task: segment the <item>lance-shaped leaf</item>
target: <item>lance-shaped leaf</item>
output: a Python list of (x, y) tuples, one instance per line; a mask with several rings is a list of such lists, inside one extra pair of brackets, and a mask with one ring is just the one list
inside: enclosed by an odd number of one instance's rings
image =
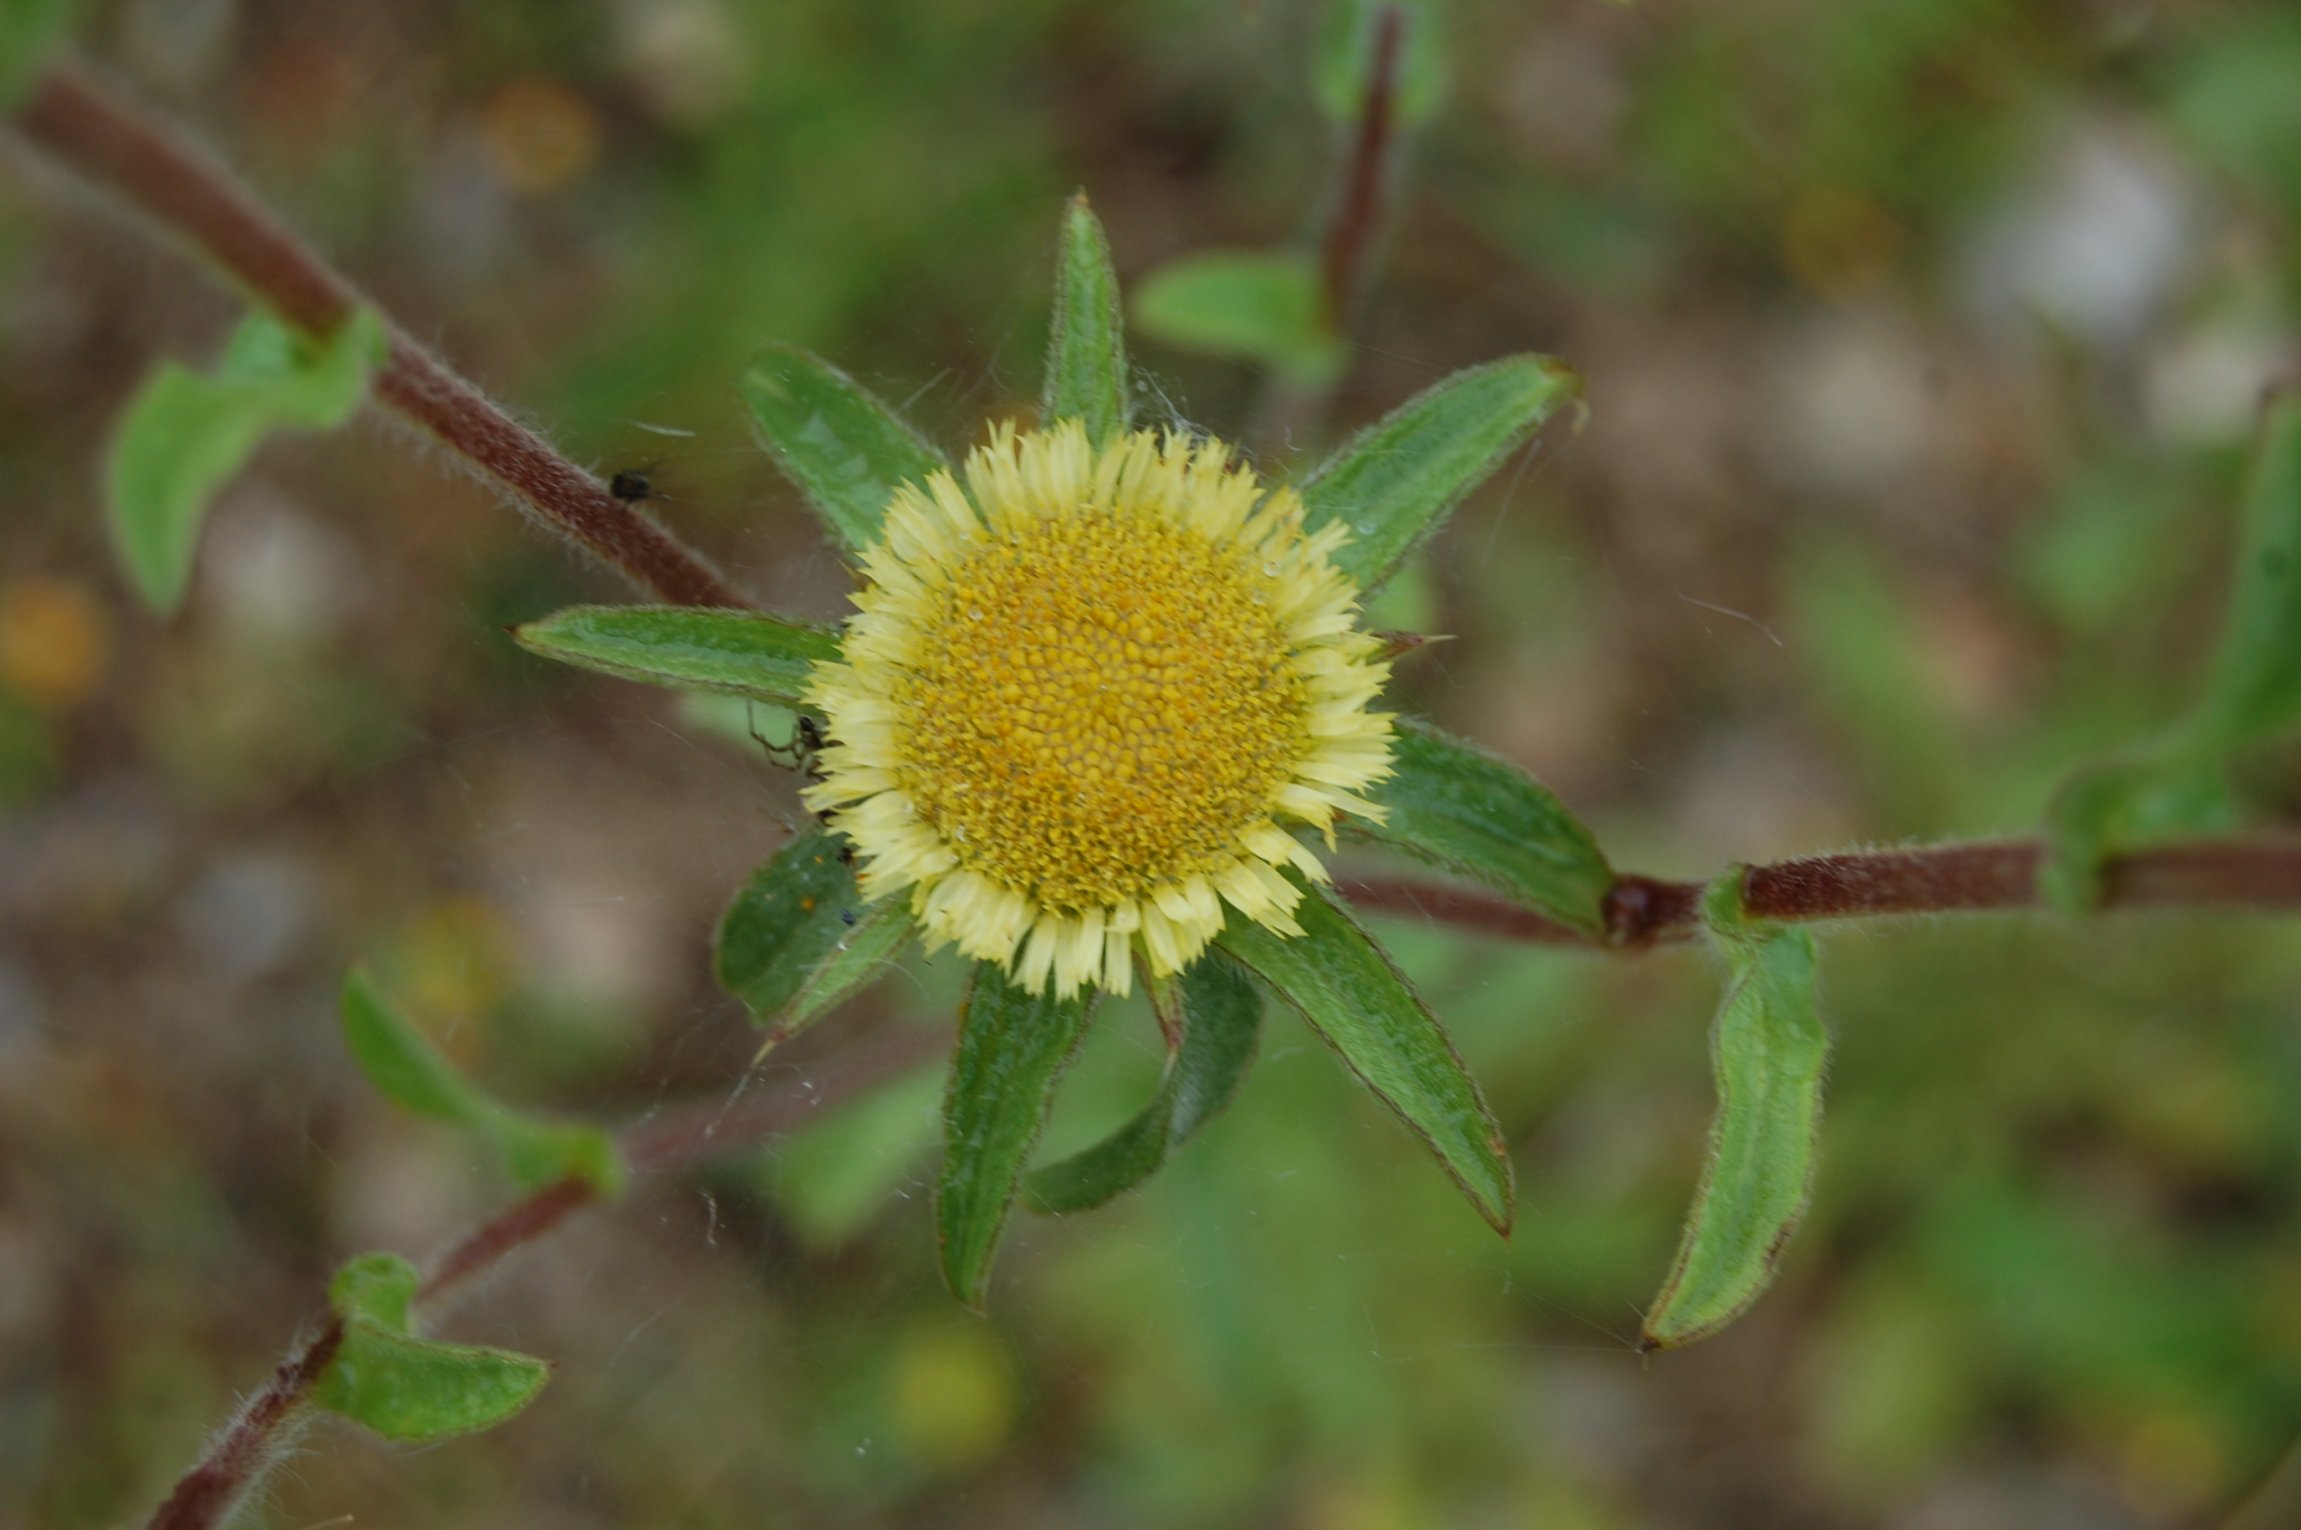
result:
[(889, 499), (900, 484), (924, 478), (947, 463), (935, 446), (841, 369), (797, 347), (779, 346), (762, 353), (740, 379), (739, 389), (763, 444), (800, 489), (829, 529), (850, 549), (861, 549), (877, 539)]
[(172, 361), (161, 362), (125, 409), (110, 445), (107, 480), (111, 525), (121, 558), (141, 597), (158, 612), (172, 612), (180, 604), (190, 575), (201, 522), (215, 493), (242, 468), (264, 438), (277, 429), (331, 429), (345, 422), (365, 398), (370, 377), (389, 349), (380, 320), (361, 310), (322, 340), (302, 335), (266, 314), (251, 314), (239, 324), (214, 372), (203, 375)]
[(842, 855), (843, 839), (823, 828), (810, 828), (763, 866), (736, 896), (718, 925), (714, 966), (721, 985), (744, 1002), (756, 1021), (771, 1026), (769, 1045), (780, 1044), (886, 968), (914, 924), (901, 898), (864, 904), (851, 866)]
[(1420, 721), (1401, 719), (1394, 728), (1391, 777), (1376, 786), (1371, 797), (1388, 810), (1385, 823), (1349, 818), (1344, 827), (1353, 837), (1388, 846), (1484, 883), (1535, 910), (1596, 937), (1605, 931), (1603, 901), (1612, 883), (1612, 872), (1589, 831), (1554, 794), (1523, 770)]
[(2046, 817), (2047, 854), (2039, 870), (2039, 888), (2049, 902), (2067, 912), (2083, 913), (2099, 901), (2101, 870), (2112, 856), (2157, 839), (2226, 830), (2238, 817), (2222, 774), (2229, 753), (2301, 725), (2301, 393), (2284, 392), (2269, 402), (2246, 496), (2238, 559), (2218, 655), (2197, 705), (2182, 722), (2157, 739), (2080, 766), (2058, 790)]
[(339, 1346), (317, 1382), (314, 1401), (394, 1441), (421, 1442), (491, 1429), (526, 1408), (548, 1379), (551, 1367), (536, 1358), (505, 1350), (445, 1343), (414, 1336), (409, 1312), (420, 1282), (415, 1268), (396, 1254), (362, 1254), (345, 1264), (331, 1283), (330, 1302), (344, 1330)]
[(1074, 196), (1066, 211), (1058, 247), (1054, 311), (1046, 367), (1042, 412), (1047, 423), (1074, 417), (1083, 423), (1090, 441), (1100, 442), (1126, 429), (1131, 412), (1119, 288), (1106, 236), (1083, 192)]
[(1263, 1000), (1251, 980), (1221, 953), (1208, 953), (1178, 976), (1149, 983), (1150, 999), (1168, 1036), (1176, 1038), (1158, 1094), (1145, 1109), (1100, 1143), (1031, 1174), (1029, 1190), (1032, 1209), (1051, 1214), (1090, 1209), (1147, 1180), (1186, 1139), (1226, 1105), (1253, 1059)]
[(1673, 1267), (1644, 1323), (1643, 1342), (1648, 1349), (1681, 1347), (1718, 1331), (1752, 1304), (1772, 1279), (1779, 1254), (1803, 1215), (1811, 1187), (1827, 1039), (1814, 1003), (1815, 955), (1811, 934), (1800, 928), (1747, 921), (1741, 910), (1738, 873), (1715, 883), (1704, 899), (1705, 920), (1728, 969), (1728, 986), (1712, 1032), (1711, 1047), (1718, 1101), (1702, 1178)]
[(1325, 892), (1308, 888), (1293, 915), (1304, 933), (1289, 938), (1248, 919), (1232, 918), (1217, 943), (1301, 1013), (1314, 1030), (1337, 1051), (1355, 1075), (1423, 1140), (1494, 1228), (1507, 1235), (1514, 1211), (1512, 1172), (1501, 1131), (1436, 1018), (1380, 949)]
[(838, 658), (840, 640), (832, 631), (746, 611), (647, 606), (577, 606), (512, 629), (515, 640), (536, 654), (620, 677), (679, 689), (725, 692), (788, 705), (800, 704), (813, 664)]
[(1328, 322), (1316, 267), (1306, 255), (1283, 252), (1215, 251), (1178, 259), (1150, 274), (1135, 290), (1132, 306), (1137, 331), (1171, 345), (1268, 365), (1293, 387), (1318, 388), (1334, 382), (1347, 359), (1347, 348)]
[(349, 1050), (371, 1084), (388, 1099), (410, 1112), (474, 1131), (487, 1140), (502, 1157), (514, 1181), (530, 1190), (568, 1176), (582, 1177), (607, 1196), (619, 1190), (625, 1170), (612, 1138), (600, 1129), (514, 1108), (489, 1096), (455, 1069), (416, 1025), (382, 996), (364, 970), (355, 967), (346, 979), (341, 1001), (341, 1027)]
[(983, 1307), (992, 1255), (1018, 1189), (1025, 1163), (1043, 1128), (1056, 1084), (1076, 1053), (1091, 1005), (1093, 991), (1068, 999), (1026, 993), (997, 963), (979, 963), (963, 1010), (944, 1100), (945, 1158), (937, 1191), (936, 1214), (942, 1271), (952, 1293), (972, 1308)]
[(1434, 532), (1456, 505), (1530, 438), (1560, 405), (1580, 396), (1581, 376), (1561, 361), (1542, 355), (1521, 355), (1455, 373), (1351, 438), (1300, 486), (1311, 531), (1338, 520), (1351, 528), (1352, 538), (1335, 554), (1334, 563), (1364, 588), (1372, 588), (1393, 572), (1419, 541)]

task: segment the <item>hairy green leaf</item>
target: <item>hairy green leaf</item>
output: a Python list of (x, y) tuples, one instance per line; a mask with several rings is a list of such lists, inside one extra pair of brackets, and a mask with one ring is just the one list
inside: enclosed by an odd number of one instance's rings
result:
[(886, 968), (914, 925), (901, 898), (865, 905), (839, 835), (811, 827), (764, 865), (737, 895), (722, 918), (716, 938), (715, 971), (722, 986), (744, 1002), (756, 1021), (774, 1026), (772, 1041), (785, 1040)]
[(531, 1189), (569, 1175), (581, 1177), (611, 1196), (620, 1188), (625, 1170), (611, 1137), (601, 1129), (520, 1110), (496, 1100), (459, 1073), (416, 1025), (383, 997), (363, 968), (352, 969), (341, 997), (341, 1026), (348, 1049), (372, 1085), (389, 1100), (410, 1112), (474, 1131), (491, 1142), (516, 1183)]
[(1252, 1060), (1260, 1027), (1262, 999), (1247, 975), (1218, 952), (1209, 952), (1179, 975), (1150, 984), (1151, 1000), (1170, 1036), (1178, 1037), (1158, 1093), (1147, 1107), (1099, 1143), (1032, 1174), (1028, 1191), (1034, 1211), (1064, 1213), (1093, 1208), (1148, 1179), (1189, 1136), (1227, 1104)]
[(1343, 826), (1352, 837), (1388, 846), (1481, 882), (1546, 915), (1594, 936), (1605, 931), (1603, 901), (1612, 883), (1612, 871), (1589, 831), (1548, 789), (1522, 769), (1419, 721), (1401, 718), (1394, 729), (1391, 777), (1377, 785), (1369, 795), (1388, 810), (1385, 823), (1349, 818)]
[(10, 110), (28, 90), (63, 36), (75, 6), (74, 0), (0, 0), (0, 111)]
[(1468, 493), (1487, 478), (1564, 403), (1579, 397), (1583, 381), (1573, 369), (1549, 356), (1521, 355), (1457, 372), (1353, 436), (1301, 485), (1309, 530), (1340, 520), (1353, 535), (1335, 554), (1335, 564), (1366, 589), (1380, 584)]
[(1424, 1141), (1490, 1224), (1507, 1235), (1514, 1212), (1512, 1172), (1501, 1131), (1438, 1021), (1381, 950), (1324, 891), (1309, 887), (1294, 914), (1304, 933), (1291, 938), (1234, 915), (1217, 943), (1301, 1013), (1314, 1030), (1338, 1052), (1354, 1074)]
[(1131, 413), (1120, 292), (1106, 236), (1082, 192), (1067, 207), (1059, 242), (1053, 320), (1047, 359), (1042, 413), (1047, 424), (1067, 417), (1081, 420), (1090, 441), (1101, 442), (1126, 429)]
[(1771, 1281), (1779, 1254), (1805, 1211), (1812, 1179), (1827, 1039), (1814, 1003), (1815, 951), (1809, 931), (1747, 920), (1741, 911), (1738, 872), (1721, 879), (1705, 896), (1705, 921), (1728, 967), (1728, 985), (1712, 1034), (1712, 1058), (1719, 1101), (1703, 1174), (1674, 1264), (1644, 1323), (1646, 1348), (1677, 1348), (1717, 1332), (1751, 1305)]
[(765, 351), (742, 376), (738, 387), (763, 443), (836, 537), (850, 549), (861, 549), (876, 539), (893, 491), (904, 482), (922, 480), (948, 462), (934, 445), (838, 367), (797, 347), (779, 346)]
[(111, 525), (119, 553), (136, 589), (150, 607), (165, 614), (179, 607), (189, 580), (200, 526), (215, 492), (241, 469), (265, 436), (280, 428), (327, 429), (341, 425), (361, 405), (373, 372), (387, 355), (388, 343), (380, 320), (363, 310), (322, 341), (309, 340), (266, 314), (252, 313), (239, 324), (213, 374), (200, 374), (172, 361), (161, 362), (128, 405), (115, 430), (108, 457), (107, 483)]
[(1091, 1006), (1093, 991), (1070, 999), (1028, 994), (996, 963), (978, 963), (962, 1017), (944, 1099), (945, 1157), (937, 1192), (936, 1211), (942, 1271), (952, 1293), (972, 1308), (983, 1307), (992, 1256), (1018, 1188), (1025, 1163), (1044, 1126), (1056, 1084), (1076, 1053)]
[(814, 664), (838, 658), (840, 640), (835, 632), (752, 612), (660, 606), (577, 606), (515, 628), (512, 635), (521, 646), (545, 657), (629, 679), (681, 689), (726, 692), (788, 705), (799, 705)]
[(1177, 259), (1152, 273), (1135, 289), (1131, 311), (1140, 332), (1177, 347), (1269, 365), (1294, 386), (1317, 387), (1332, 382), (1342, 371), (1348, 351), (1328, 321), (1316, 266), (1304, 255), (1277, 252), (1216, 251)]
[(415, 1338), (410, 1329), (409, 1309), (420, 1282), (413, 1266), (395, 1254), (367, 1254), (348, 1261), (331, 1284), (331, 1304), (342, 1324), (343, 1336), (314, 1391), (315, 1402), (395, 1441), (421, 1442), (493, 1428), (525, 1409), (548, 1380), (551, 1368), (542, 1360), (509, 1351)]

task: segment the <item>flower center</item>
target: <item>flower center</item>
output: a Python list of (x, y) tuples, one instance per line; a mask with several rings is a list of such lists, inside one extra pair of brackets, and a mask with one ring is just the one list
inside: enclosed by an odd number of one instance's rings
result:
[(932, 594), (919, 649), (896, 693), (898, 774), (920, 813), (964, 864), (1055, 909), (1079, 910), (1144, 896), (1151, 887), (1210, 869), (1268, 804), (1303, 748), (1305, 688), (1289, 662), (1288, 638), (1268, 608), (1271, 580), (1191, 530), (1124, 509), (1086, 507), (989, 535)]

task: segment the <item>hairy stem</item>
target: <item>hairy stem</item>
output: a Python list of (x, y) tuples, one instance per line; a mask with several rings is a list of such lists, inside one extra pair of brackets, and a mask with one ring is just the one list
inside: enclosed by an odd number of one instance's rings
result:
[[(667, 1176), (788, 1132), (922, 1063), (948, 1046), (948, 1038), (932, 1031), (904, 1030), (867, 1047), (849, 1047), (814, 1070), (746, 1090), (732, 1101), (673, 1112), (625, 1130), (618, 1144), (633, 1178)], [(268, 1384), (246, 1404), (148, 1521), (149, 1530), (210, 1530), (222, 1524), (277, 1461), (343, 1337), (341, 1322), (332, 1317), (277, 1368)], [(434, 1311), (512, 1253), (542, 1238), (574, 1212), (596, 1203), (599, 1193), (589, 1181), (572, 1177), (554, 1182), (513, 1203), (441, 1250), (431, 1261), (415, 1300), (417, 1312)]]
[[(1743, 902), (1751, 915), (1784, 922), (2039, 908), (2036, 873), (2046, 848), (2037, 840), (2010, 840), (1820, 855), (1745, 868)], [(1693, 939), (1700, 932), (1700, 884), (1623, 873), (1606, 899), (1606, 936), (1599, 940), (1490, 894), (1455, 887), (1389, 879), (1363, 879), (1342, 885), (1353, 902), (1370, 910), (1414, 916), (1519, 941), (1632, 951)], [(2270, 911), (2301, 910), (2301, 840), (2173, 843), (2116, 857), (2105, 867), (2105, 908), (2233, 907)]]
[[(227, 171), (68, 66), (48, 70), (15, 113), (15, 125), (28, 139), (87, 179), (109, 191), (199, 253), (288, 326), (324, 338), (372, 302), (267, 212)], [(749, 602), (698, 554), (512, 417), (388, 321), (389, 357), (374, 379), (373, 397), (454, 452), (474, 473), (506, 492), (545, 526), (560, 532), (653, 597), (679, 605), (746, 606)]]

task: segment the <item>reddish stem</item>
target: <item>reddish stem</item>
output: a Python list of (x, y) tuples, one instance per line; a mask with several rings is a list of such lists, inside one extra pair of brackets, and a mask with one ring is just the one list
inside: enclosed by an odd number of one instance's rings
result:
[[(948, 1038), (932, 1031), (906, 1029), (869, 1048), (849, 1048), (806, 1075), (793, 1074), (751, 1089), (728, 1104), (684, 1110), (629, 1128), (618, 1140), (632, 1178), (673, 1173), (788, 1132), (814, 1116), (895, 1077), (948, 1045)], [(176, 1487), (148, 1523), (149, 1530), (214, 1530), (281, 1455), (283, 1432), (302, 1412), (343, 1337), (341, 1322), (331, 1316), (316, 1336), (289, 1357)], [(438, 1307), (444, 1299), (600, 1198), (591, 1182), (571, 1177), (550, 1184), (507, 1207), (445, 1248), (433, 1261), (415, 1300), (421, 1307)]]
[(285, 1424), (301, 1409), (305, 1398), (333, 1358), (344, 1336), (340, 1320), (331, 1317), (317, 1336), (279, 1366), (268, 1385), (244, 1406), (199, 1465), (182, 1478), (149, 1522), (150, 1530), (202, 1530), (220, 1523), (239, 1502), (277, 1453), (277, 1436)]
[[(223, 168), (152, 124), (78, 72), (58, 66), (45, 73), (15, 114), (16, 125), (28, 138), (94, 183), (106, 188), (205, 256), (285, 323), (316, 338), (331, 335), (357, 310), (375, 305), (268, 214)], [(698, 554), (516, 421), (396, 326), (389, 324), (390, 354), (373, 381), (375, 400), (425, 430), (547, 526), (564, 534), (655, 597), (678, 605), (742, 607), (750, 603)]]
[[(2045, 848), (2033, 839), (1821, 855), (1746, 868), (1742, 886), (1744, 906), (1752, 916), (1779, 921), (1813, 921), (1878, 916), (2041, 908), (2035, 876)], [(1700, 932), (1702, 884), (1622, 874), (1604, 901), (1606, 933), (1601, 940), (1488, 893), (1416, 882), (1370, 879), (1344, 884), (1354, 903), (1383, 912), (1416, 916), (1510, 939), (1631, 951), (1692, 939)], [(2224, 907), (2274, 911), (2301, 909), (2301, 840), (2210, 841), (2159, 846), (2112, 859), (2104, 869), (2104, 908)]]
[(1342, 335), (1362, 278), (1367, 255), (1380, 227), (1390, 146), (1393, 139), (1399, 69), (1407, 18), (1402, 6), (1386, 5), (1377, 13), (1368, 71), (1349, 159), (1345, 165), (1334, 213), (1322, 244), (1321, 297), (1330, 330)]

